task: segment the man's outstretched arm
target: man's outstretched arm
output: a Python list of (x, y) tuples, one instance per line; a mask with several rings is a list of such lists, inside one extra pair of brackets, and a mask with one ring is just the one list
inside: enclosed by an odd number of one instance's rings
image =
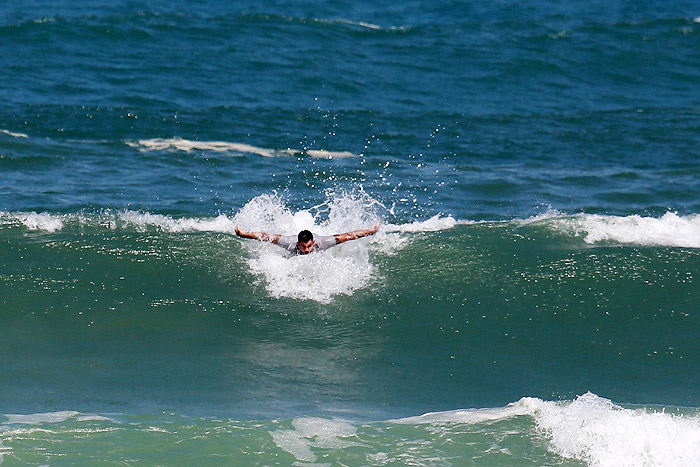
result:
[(334, 235), (337, 243), (338, 244), (348, 241), (375, 234), (380, 226), (379, 222), (375, 222), (372, 228), (368, 229), (358, 230), (345, 233), (339, 234)]
[(270, 234), (266, 232), (248, 232), (242, 231), (236, 224), (235, 228), (236, 234), (241, 237), (246, 238), (277, 244), (281, 234)]

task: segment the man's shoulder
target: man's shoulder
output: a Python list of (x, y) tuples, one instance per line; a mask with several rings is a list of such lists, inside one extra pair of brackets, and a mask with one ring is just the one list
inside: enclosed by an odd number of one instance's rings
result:
[(320, 250), (324, 250), (336, 245), (337, 243), (335, 236), (331, 235), (330, 236), (320, 235), (314, 235), (315, 242)]
[(282, 247), (286, 249), (293, 245), (296, 245), (297, 240), (297, 236), (295, 235), (285, 235), (280, 237), (277, 241), (277, 244)]

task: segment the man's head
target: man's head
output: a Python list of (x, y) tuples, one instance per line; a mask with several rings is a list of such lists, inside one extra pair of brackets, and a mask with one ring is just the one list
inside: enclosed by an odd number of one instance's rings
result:
[(298, 235), (297, 250), (302, 254), (307, 254), (313, 251), (314, 243), (313, 235), (310, 231), (306, 230), (302, 230)]

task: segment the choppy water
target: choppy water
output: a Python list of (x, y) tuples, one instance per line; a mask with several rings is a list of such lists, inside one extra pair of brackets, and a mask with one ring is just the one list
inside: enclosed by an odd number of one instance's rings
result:
[[(146, 2), (94, 2), (90, 7), (35, 1), (0, 7), (0, 351), (0, 460), (6, 465), (125, 463), (176, 465), (690, 465), (700, 463), (698, 271), (700, 267), (700, 90), (700, 9), (692, 2), (404, 2), (400, 4), (259, 2), (255, 4), (150, 0)], [(378, 234), (309, 256), (288, 258), (277, 246), (236, 238), (234, 226), (289, 234), (307, 228), (324, 235), (366, 227), (379, 220)]]

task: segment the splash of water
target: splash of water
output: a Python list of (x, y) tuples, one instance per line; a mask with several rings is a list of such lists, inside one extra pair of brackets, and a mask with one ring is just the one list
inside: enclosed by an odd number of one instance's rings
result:
[[(271, 296), (314, 300), (325, 304), (338, 295), (351, 295), (355, 290), (368, 286), (376, 272), (370, 260), (369, 246), (376, 238), (369, 237), (346, 243), (326, 251), (304, 256), (289, 257), (285, 251), (275, 245), (253, 242), (245, 243), (249, 253), (248, 263), (252, 271), (263, 278), (266, 289)], [(288, 207), (280, 195), (261, 195), (248, 202), (233, 219), (243, 230), (258, 231), (286, 235), (295, 235), (301, 230), (307, 229), (318, 235), (331, 235), (369, 227), (378, 219), (377, 208), (382, 206), (363, 192), (337, 194), (329, 192), (326, 202), (306, 210), (294, 211)]]

